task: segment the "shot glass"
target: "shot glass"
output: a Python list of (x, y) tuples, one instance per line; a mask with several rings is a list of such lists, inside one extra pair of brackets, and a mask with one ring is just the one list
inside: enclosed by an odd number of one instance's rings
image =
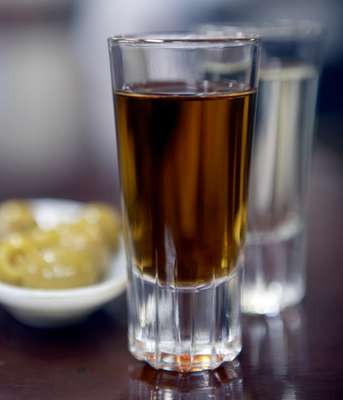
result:
[(237, 31), (246, 32), (253, 32), (261, 37), (262, 42), (257, 111), (256, 130), (251, 168), (248, 233), (245, 259), (246, 265), (242, 293), (242, 310), (249, 313), (270, 314), (278, 313), (286, 307), (299, 303), (305, 294), (306, 234), (307, 196), (319, 71), (322, 30), (318, 24), (306, 21), (293, 22), (284, 20), (272, 25), (266, 25), (255, 27), (244, 25), (234, 26), (208, 26), (201, 28), (210, 35), (220, 32), (224, 35)]
[[(253, 35), (232, 35), (212, 38), (191, 34), (168, 34), (133, 35), (109, 38), (109, 44), (122, 196), (123, 227), (128, 269), (129, 350), (136, 358), (147, 362), (157, 369), (184, 371), (196, 371), (215, 368), (225, 361), (233, 360), (241, 350), (240, 301), (242, 251), (245, 240), (247, 213), (249, 163), (251, 155), (259, 49), (259, 40)], [(207, 76), (207, 65), (214, 60), (231, 65), (233, 73), (225, 78)], [(236, 74), (237, 65), (241, 65), (240, 74)]]

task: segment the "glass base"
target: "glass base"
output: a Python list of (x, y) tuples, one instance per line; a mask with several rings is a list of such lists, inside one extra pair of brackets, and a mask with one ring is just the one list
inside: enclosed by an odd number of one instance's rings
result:
[(226, 361), (231, 361), (237, 357), (241, 350), (240, 305), (240, 288), (241, 270), (239, 266), (229, 277), (214, 281), (207, 285), (196, 287), (175, 287), (158, 284), (136, 272), (131, 273), (128, 296), (129, 302), (129, 348), (131, 352), (137, 359), (145, 361), (155, 368), (173, 371), (188, 372), (214, 369)]
[(250, 235), (245, 251), (246, 263), (244, 274), (242, 289), (242, 311), (248, 313), (273, 315), (278, 313), (287, 307), (292, 306), (300, 302), (304, 296), (305, 292), (305, 238), (303, 226), (295, 220), (287, 224), (283, 225), (281, 229), (267, 234), (263, 233)]
[(215, 399), (238, 400), (243, 400), (243, 382), (241, 369), (238, 360), (231, 363), (226, 363), (215, 371), (206, 371), (189, 374), (178, 373), (152, 369), (148, 365), (142, 364), (129, 367), (129, 400), (144, 400), (148, 399), (161, 400), (204, 400)]

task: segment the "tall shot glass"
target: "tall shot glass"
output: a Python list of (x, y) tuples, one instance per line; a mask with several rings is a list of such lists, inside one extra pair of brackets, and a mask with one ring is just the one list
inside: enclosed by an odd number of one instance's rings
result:
[(263, 314), (277, 313), (286, 307), (300, 302), (305, 293), (306, 237), (306, 219), (308, 183), (319, 71), (322, 30), (318, 24), (307, 21), (292, 22), (284, 20), (272, 25), (250, 26), (205, 26), (201, 29), (211, 35), (220, 32), (224, 35), (237, 31), (257, 33), (262, 39), (261, 62), (258, 96), (255, 143), (252, 157), (249, 206), (249, 219), (244, 278), (242, 293), (242, 309), (247, 312)]
[[(148, 34), (140, 36), (117, 36), (109, 39), (109, 47), (115, 110), (119, 165), (122, 191), (123, 222), (128, 271), (129, 349), (136, 358), (147, 362), (157, 369), (192, 371), (217, 368), (223, 361), (233, 360), (241, 350), (240, 306), (241, 253), (244, 243), (246, 228), (249, 164), (251, 154), (259, 48), (259, 40), (252, 35), (233, 35), (223, 38), (212, 38), (189, 34)], [(232, 74), (224, 78), (207, 75), (207, 65), (214, 60), (231, 65)]]
[(262, 66), (260, 75), (259, 96), (254, 154), (252, 158), (249, 221), (249, 233), (247, 242), (245, 278), (242, 293), (242, 307), (244, 311), (255, 313), (277, 313), (286, 307), (299, 303), (305, 294), (306, 286), (306, 231), (307, 199), (311, 154), (319, 71), (321, 28), (316, 24), (306, 22), (298, 23), (285, 22), (277, 27), (260, 28), (263, 46)]

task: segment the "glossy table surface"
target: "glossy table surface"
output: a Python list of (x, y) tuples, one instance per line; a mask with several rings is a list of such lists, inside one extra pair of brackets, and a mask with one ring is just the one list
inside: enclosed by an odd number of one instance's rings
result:
[(126, 326), (126, 304), (124, 295), (114, 301), (80, 325), (60, 330), (38, 330), (26, 327), (17, 322), (0, 308), (0, 400), (24, 399), (97, 399), (101, 400), (114, 399), (237, 399), (290, 400), (343, 399), (343, 180), (343, 161), (341, 156), (328, 149), (321, 148), (315, 152), (311, 185), (311, 197), (309, 215), (308, 275), (308, 291), (305, 299), (301, 305), (285, 311), (281, 316), (269, 318), (244, 316), (243, 320), (244, 336), (244, 349), (236, 363), (225, 365), (213, 372), (184, 375), (156, 371), (132, 358), (127, 351)]

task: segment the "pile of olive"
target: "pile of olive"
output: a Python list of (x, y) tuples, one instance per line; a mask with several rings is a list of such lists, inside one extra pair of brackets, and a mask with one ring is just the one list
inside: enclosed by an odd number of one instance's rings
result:
[(118, 244), (119, 220), (117, 213), (107, 205), (98, 203), (93, 203), (83, 206), (76, 219), (69, 223), (61, 223), (50, 229), (43, 229), (39, 227), (35, 219), (29, 203), (22, 201), (9, 201), (0, 205), (0, 280), (7, 283), (24, 287), (44, 289), (65, 289), (90, 285), (102, 279), (110, 260)]

